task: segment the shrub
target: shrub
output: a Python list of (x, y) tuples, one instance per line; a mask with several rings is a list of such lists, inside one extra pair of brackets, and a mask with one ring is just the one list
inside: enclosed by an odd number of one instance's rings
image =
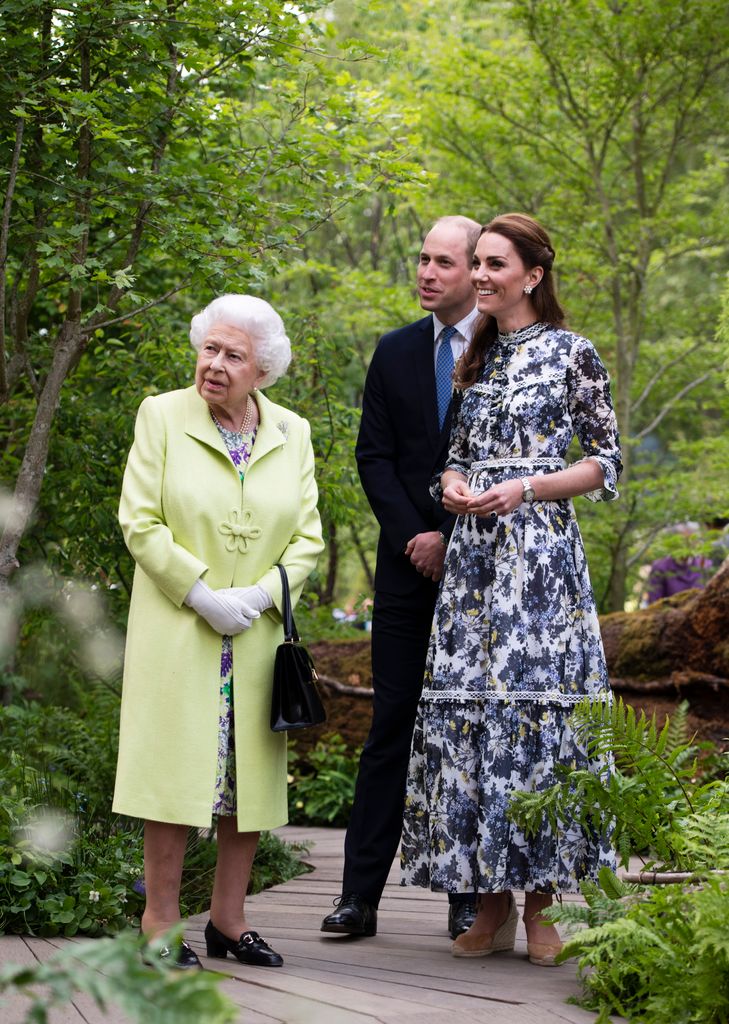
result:
[(332, 734), (319, 740), (314, 749), (300, 758), (293, 751), (289, 788), (289, 814), (292, 822), (309, 825), (343, 826), (347, 824), (351, 810), (359, 760), (359, 749), (350, 754), (345, 742), (339, 734)]
[(86, 694), (86, 706), (78, 710), (33, 702), (0, 707), (0, 769), (20, 769), (27, 775), (23, 784), (30, 791), (33, 787), (31, 776), (35, 776), (41, 789), (34, 794), (39, 802), (55, 804), (90, 821), (110, 821), (118, 741), (119, 698), (102, 683), (90, 684)]
[(133, 887), (142, 872), (141, 834), (117, 828), (111, 831), (96, 825), (82, 832), (79, 821), (61, 810), (35, 805), (22, 794), (8, 792), (9, 772), (0, 777), (3, 794), (0, 798), (0, 933), (73, 936), (80, 933), (92, 936), (117, 933), (129, 924), (137, 925), (143, 899)]

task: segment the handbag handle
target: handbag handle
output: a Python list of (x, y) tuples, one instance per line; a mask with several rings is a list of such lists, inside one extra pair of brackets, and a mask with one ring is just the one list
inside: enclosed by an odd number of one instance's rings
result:
[(290, 594), (290, 590), (288, 578), (285, 568), (282, 564), (276, 563), (281, 577), (282, 591), (282, 616), (286, 643), (296, 643), (300, 642), (300, 638), (296, 628), (293, 616)]

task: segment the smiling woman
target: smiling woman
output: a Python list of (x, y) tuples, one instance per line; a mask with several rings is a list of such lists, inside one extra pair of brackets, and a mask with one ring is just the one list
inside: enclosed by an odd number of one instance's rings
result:
[[(430, 640), (425, 680), (413, 738), (402, 845), (405, 882), (451, 893), (479, 893), (479, 910), (472, 927), (453, 942), (453, 956), (474, 957), (514, 948), (517, 914), (512, 889), (524, 890), (528, 956), (535, 965), (552, 966), (561, 947), (558, 933), (541, 916), (555, 893), (577, 891), (581, 878), (595, 878), (601, 866), (615, 863), (608, 835), (566, 820), (554, 832), (546, 822), (535, 837), (521, 832), (506, 816), (511, 793), (549, 787), (561, 765), (601, 772), (603, 766), (575, 736), (569, 712), (585, 695), (599, 702), (610, 699), (605, 658), (584, 553), (571, 498), (583, 494), (594, 500), (617, 498), (620, 453), (607, 373), (590, 341), (565, 329), (552, 278), (554, 251), (543, 227), (525, 214), (506, 214), (488, 223), (477, 242), (471, 277), (482, 318), (456, 370), (453, 426), (445, 471), (430, 490), (457, 519), (448, 547)], [(564, 458), (575, 434), (585, 456), (569, 468)]]
[(477, 291), (477, 306), (480, 313), (490, 315), (497, 320), (500, 332), (514, 331), (534, 321), (534, 310), (530, 297), (534, 289), (542, 279), (544, 269), (539, 265), (527, 267), (510, 239), (494, 231), (487, 231), (480, 236), (474, 255), (471, 279)]
[[(127, 636), (118, 763), (114, 810), (145, 819), (145, 880), (147, 901), (141, 927), (151, 939), (179, 921), (179, 889), (188, 826), (209, 827), (215, 818), (219, 850), (206, 935), (208, 956), (225, 957), (229, 951), (242, 963), (278, 967), (283, 961), (246, 921), (244, 901), (259, 832), (287, 821), (287, 767), (285, 734), (270, 732), (269, 721), (275, 649), (283, 639), (279, 563), (286, 567), (294, 603), (323, 546), (308, 422), (266, 399), (258, 389), (273, 382), (287, 369), (292, 353), (281, 319), (268, 303), (256, 297), (229, 295), (216, 299), (192, 320), (190, 338), (198, 353), (194, 387), (144, 399), (140, 407), (122, 489), (119, 520), (136, 565)], [(178, 969), (201, 966), (195, 952), (184, 943), (173, 953), (161, 951)]]

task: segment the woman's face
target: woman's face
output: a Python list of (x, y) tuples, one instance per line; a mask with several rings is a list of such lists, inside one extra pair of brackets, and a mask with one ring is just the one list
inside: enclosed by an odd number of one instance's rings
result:
[(195, 385), (201, 397), (211, 405), (241, 411), (245, 409), (249, 394), (266, 375), (257, 367), (254, 346), (247, 334), (241, 329), (225, 323), (216, 323), (207, 334), (198, 354), (195, 377)]
[(502, 331), (514, 330), (533, 321), (535, 315), (531, 298), (523, 291), (526, 286), (536, 287), (544, 274), (541, 267), (527, 269), (512, 242), (505, 237), (494, 232), (486, 232), (480, 236), (474, 254), (471, 280), (477, 292), (477, 304), (479, 312), (493, 315)]

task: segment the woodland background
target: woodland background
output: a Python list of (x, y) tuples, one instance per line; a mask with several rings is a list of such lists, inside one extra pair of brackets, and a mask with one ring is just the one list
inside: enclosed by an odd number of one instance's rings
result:
[(365, 370), (380, 333), (421, 315), (412, 286), (419, 243), (433, 218), (459, 212), (484, 222), (501, 211), (521, 209), (542, 219), (556, 243), (559, 285), (572, 328), (593, 339), (611, 373), (626, 462), (619, 504), (577, 507), (600, 611), (616, 611), (635, 598), (640, 566), (684, 542), (666, 535), (664, 527), (689, 518), (708, 525), (729, 514), (729, 439), (726, 434), (729, 325), (726, 100), (729, 72), (729, 8), (719, 0), (518, 0), (511, 2), (278, 2), (274, 0), (82, 0), (60, 4), (38, 0), (5, 0), (0, 9), (0, 122), (4, 200), (0, 230), (1, 645), (5, 702), (30, 692), (50, 701), (73, 702), (93, 678), (117, 685), (132, 567), (115, 520), (121, 477), (141, 398), (192, 382), (194, 358), (186, 336), (191, 315), (222, 291), (256, 292), (271, 301), (284, 318), (296, 352), (290, 373), (268, 394), (311, 419), (328, 549), (305, 597), (311, 639), (333, 635), (332, 606), (358, 603), (371, 595), (376, 528), (357, 480), (353, 451)]

